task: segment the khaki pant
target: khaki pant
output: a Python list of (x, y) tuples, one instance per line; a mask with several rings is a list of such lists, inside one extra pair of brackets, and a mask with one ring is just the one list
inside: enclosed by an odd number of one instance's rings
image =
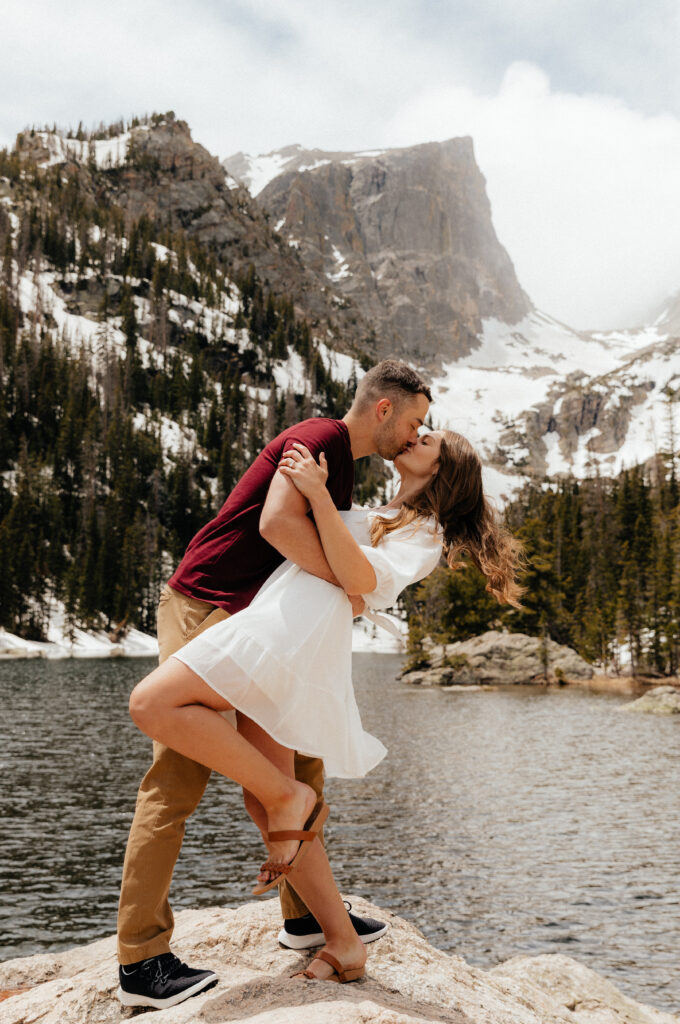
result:
[[(169, 891), (173, 873), (183, 840), (186, 821), (199, 804), (211, 773), (209, 769), (154, 741), (152, 765), (141, 783), (125, 856), (118, 915), (118, 948), (120, 964), (126, 965), (169, 951), (174, 922), (169, 900)], [(210, 604), (187, 597), (166, 586), (162, 592), (158, 610), (158, 637), (161, 662), (206, 628), (227, 617), (228, 613)], [(323, 764), (321, 760), (295, 754), (295, 777), (313, 787), (321, 800), (323, 786)], [(283, 916), (287, 919), (301, 917), (308, 912), (307, 907), (285, 881), (279, 888)]]

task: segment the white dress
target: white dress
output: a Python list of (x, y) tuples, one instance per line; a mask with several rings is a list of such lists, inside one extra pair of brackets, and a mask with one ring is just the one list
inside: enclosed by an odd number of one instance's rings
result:
[[(351, 678), (352, 609), (344, 591), (286, 560), (266, 581), (248, 607), (199, 634), (174, 655), (241, 712), (253, 720), (282, 745), (323, 759), (326, 775), (347, 778), (364, 776), (386, 755), (386, 747), (362, 727)], [(406, 586), (427, 576), (437, 566), (442, 550), (441, 534), (433, 520), (415, 522), (386, 535), (376, 548), (370, 545), (369, 526), (374, 510), (359, 508), (341, 512), (342, 518), (375, 570), (378, 587), (364, 598), (370, 610), (389, 608)]]

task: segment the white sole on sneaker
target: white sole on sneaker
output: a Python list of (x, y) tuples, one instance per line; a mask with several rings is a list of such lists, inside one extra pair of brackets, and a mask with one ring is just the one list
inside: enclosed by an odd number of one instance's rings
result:
[(300, 950), (312, 948), (323, 945), (325, 942), (324, 932), (310, 933), (306, 935), (298, 936), (288, 933), (284, 926), (278, 934), (278, 942), (285, 947), (296, 950)]
[(155, 999), (151, 997), (126, 992), (119, 986), (117, 992), (118, 999), (126, 1007), (149, 1007), (159, 1009), (172, 1007), (197, 994), (216, 983), (218, 979), (216, 974), (205, 978), (185, 990), (165, 999)]
[[(298, 936), (288, 933), (284, 926), (278, 934), (278, 942), (285, 947), (296, 950), (301, 950), (313, 948), (323, 945), (326, 941), (323, 932), (311, 933), (304, 935)], [(388, 929), (388, 925), (386, 924), (381, 928), (367, 935), (359, 936), (362, 940), (364, 944), (368, 944), (382, 937)]]
[(369, 935), (361, 936), (360, 937), (365, 944), (369, 944), (374, 941), (380, 938), (385, 934), (388, 929), (388, 924), (385, 924), (382, 928), (374, 932)]

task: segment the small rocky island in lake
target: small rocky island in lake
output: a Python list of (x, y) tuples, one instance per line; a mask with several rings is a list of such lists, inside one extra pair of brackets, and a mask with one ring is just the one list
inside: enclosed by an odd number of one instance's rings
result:
[[(216, 971), (220, 979), (217, 986), (174, 1007), (151, 1012), (154, 1024), (191, 1024), (200, 1020), (220, 1024), (250, 1021), (265, 1024), (366, 1024), (442, 1024), (658, 1024), (678, 1024), (677, 1017), (637, 1002), (621, 993), (612, 983), (574, 959), (561, 954), (517, 956), (487, 971), (468, 964), (463, 958), (433, 948), (413, 925), (383, 909), (351, 896), (357, 912), (387, 920), (390, 926), (385, 938), (369, 946), (365, 980), (347, 985), (289, 979), (293, 972), (304, 968), (313, 956), (278, 947), (276, 936), (281, 924), (278, 899), (233, 909), (213, 908), (186, 910), (176, 916), (175, 952), (184, 960)], [(117, 968), (114, 936), (70, 951), (41, 954), (0, 963), (0, 990), (9, 995), (0, 1006), (2, 1024), (67, 1024), (118, 1024), (134, 1014), (116, 1000)]]
[(492, 630), (464, 641), (438, 645), (427, 639), (423, 642), (425, 666), (406, 671), (402, 678), (408, 683), (424, 686), (461, 686), (495, 684), (556, 683), (590, 679), (594, 674), (593, 668), (573, 650), (548, 638)]
[(680, 714), (680, 688), (670, 685), (662, 685), (650, 690), (636, 700), (623, 706), (620, 710), (660, 715), (667, 715)]

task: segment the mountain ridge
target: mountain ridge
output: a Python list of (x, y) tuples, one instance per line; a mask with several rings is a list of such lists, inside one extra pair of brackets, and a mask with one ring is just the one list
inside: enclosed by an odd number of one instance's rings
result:
[[(476, 163), (472, 139), (464, 137), (407, 147), (351, 153), (334, 153), (290, 147), (262, 158), (270, 164), (267, 176), (258, 169), (257, 200), (269, 213), (276, 228), (301, 254), (306, 265), (316, 276), (320, 290), (330, 285), (356, 306), (375, 327), (377, 354), (394, 353), (431, 369), (443, 359), (464, 355), (474, 348), (483, 317), (494, 316), (513, 324), (534, 308), (518, 283), (510, 258), (495, 234), (484, 179)], [(230, 174), (253, 183), (252, 165), (242, 153), (223, 161)]]
[[(159, 588), (194, 531), (212, 514), (248, 462), (281, 427), (309, 415), (343, 415), (360, 375), (380, 353), (382, 325), (362, 313), (350, 287), (361, 279), (318, 223), (330, 182), (338, 184), (330, 221), (346, 220), (342, 244), (354, 243), (366, 279), (375, 273), (366, 260), (366, 223), (358, 200), (379, 208), (386, 189), (365, 193), (374, 175), (399, 175), (373, 151), (362, 154), (359, 192), (350, 193), (358, 174), (332, 160), (309, 171), (289, 171), (266, 187), (310, 227), (310, 266), (301, 239), (279, 233), (271, 218), (172, 115), (156, 115), (147, 122), (118, 127), (100, 136), (73, 138), (47, 131), (22, 133), (14, 150), (0, 152), (0, 554), (9, 567), (0, 587), (1, 625), (37, 639), (44, 633), (45, 596), (62, 602), (68, 621), (110, 625), (129, 620), (149, 629)], [(673, 302), (651, 327), (625, 332), (577, 332), (530, 306), (518, 321), (460, 308), (458, 347), (400, 352), (432, 377), (432, 423), (466, 434), (483, 457), (485, 488), (501, 500), (516, 493), (527, 481), (616, 473), (626, 464), (651, 462), (662, 447), (674, 456), (674, 402), (680, 383)], [(377, 465), (358, 467), (356, 501), (385, 498), (387, 470)], [(417, 189), (417, 202), (440, 208), (432, 176)], [(405, 169), (407, 181), (433, 149), (425, 146)], [(376, 303), (402, 299), (399, 288), (372, 296)], [(409, 240), (409, 217), (388, 229)], [(457, 148), (464, 163), (475, 159), (465, 139)], [(477, 197), (484, 179), (472, 169)], [(297, 149), (291, 156), (303, 167), (306, 155)], [(385, 258), (403, 261), (386, 247)], [(413, 291), (407, 303), (418, 314)]]
[(371, 331), (357, 309), (348, 309), (348, 303), (335, 296), (331, 287), (320, 293), (294, 249), (282, 243), (270, 226), (265, 212), (254, 202), (248, 191), (229, 179), (218, 158), (192, 139), (189, 126), (171, 112), (151, 117), (149, 124), (137, 123), (113, 138), (93, 141), (70, 139), (53, 132), (23, 132), (18, 135), (17, 148), (24, 158), (39, 166), (74, 165), (86, 170), (95, 167), (109, 175), (98, 199), (118, 205), (130, 222), (146, 216), (165, 228), (181, 227), (192, 238), (208, 248), (235, 279), (247, 273), (251, 264), (262, 283), (292, 296), (297, 313), (319, 331), (325, 331), (330, 345), (357, 354), (364, 350)]
[[(130, 624), (152, 629), (159, 590), (196, 530), (214, 514), (238, 477), (270, 438), (289, 424), (311, 415), (343, 415), (368, 356), (360, 344), (360, 328), (303, 317), (292, 295), (260, 278), (255, 267), (278, 257), (264, 218), (246, 195), (240, 212), (225, 191), (218, 161), (186, 145), (191, 136), (171, 118), (162, 117), (103, 138), (70, 139), (47, 132), (26, 132), (12, 151), (0, 151), (0, 556), (0, 626), (28, 639), (42, 640), (49, 626), (50, 605), (62, 606), (68, 630), (83, 626), (120, 630)], [(233, 228), (233, 257), (213, 237), (200, 239), (201, 217), (222, 205), (221, 227)], [(358, 494), (370, 500), (384, 484), (383, 468), (358, 465)], [(248, 217), (257, 229), (247, 237)]]

